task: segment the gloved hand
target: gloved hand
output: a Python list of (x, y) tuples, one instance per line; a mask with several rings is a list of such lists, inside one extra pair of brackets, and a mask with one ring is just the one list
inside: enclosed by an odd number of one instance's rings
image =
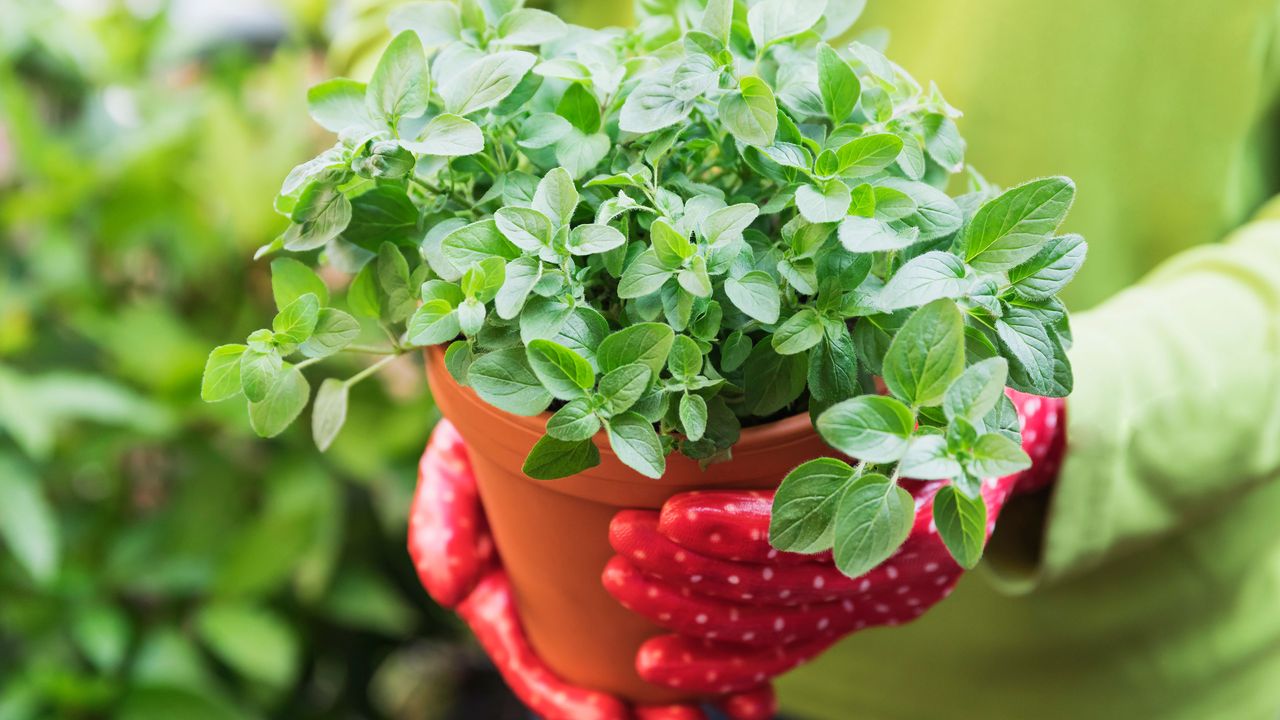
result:
[[(725, 693), (754, 688), (816, 656), (840, 638), (864, 628), (910, 622), (950, 593), (963, 571), (947, 551), (933, 523), (933, 498), (944, 482), (903, 481), (917, 503), (916, 521), (906, 542), (893, 557), (861, 577), (851, 579), (838, 572), (829, 553), (814, 555), (784, 553), (773, 549), (767, 541), (773, 492), (721, 491), (684, 493), (668, 500), (660, 512), (628, 510), (616, 514), (609, 536), (616, 553), (604, 572), (604, 585), (624, 606), (674, 633), (647, 640), (637, 655), (637, 670), (646, 681), (687, 691)], [(1017, 475), (983, 481), (982, 492), (989, 509), (988, 538), (1008, 496), (1044, 487), (1056, 477), (1064, 446), (1063, 401), (1010, 393), (1023, 424), (1023, 446), (1033, 460), (1033, 468)]]
[[(490, 535), (463, 440), (448, 421), (442, 420), (436, 428), (419, 465), (419, 480), (410, 517), (408, 547), (423, 586), (440, 605), (454, 609), (466, 621), (516, 696), (544, 720), (699, 720), (706, 717), (699, 707), (684, 704), (636, 707), (606, 693), (573, 686), (555, 674), (536, 655), (525, 636), (514, 603), (512, 589), (502, 569)], [(745, 684), (740, 692), (723, 695), (716, 704), (730, 720), (762, 720), (773, 716), (776, 704), (771, 687)]]

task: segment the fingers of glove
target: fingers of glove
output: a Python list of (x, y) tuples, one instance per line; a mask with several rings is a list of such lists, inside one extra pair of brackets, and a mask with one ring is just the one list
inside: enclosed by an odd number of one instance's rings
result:
[(703, 693), (729, 693), (750, 691), (810, 659), (830, 646), (832, 639), (822, 639), (801, 645), (779, 646), (766, 650), (724, 643), (710, 642), (678, 635), (664, 635), (645, 641), (637, 655), (636, 668), (641, 677), (651, 683), (682, 690)]
[(813, 555), (801, 555), (779, 551), (771, 547), (768, 540), (773, 491), (693, 491), (674, 496), (663, 505), (660, 513), (659, 530), (676, 544), (711, 557), (751, 563), (783, 563), (819, 561), (830, 558), (830, 552)]
[(767, 684), (755, 689), (731, 694), (715, 703), (718, 709), (731, 720), (769, 720), (777, 714), (777, 699), (772, 685)]
[(673, 542), (659, 531), (658, 514), (650, 511), (627, 510), (617, 513), (610, 527), (610, 541), (614, 550), (645, 574), (679, 586), (691, 586), (694, 593), (729, 600), (777, 605), (792, 605), (835, 600), (856, 590), (859, 582), (842, 575), (831, 562), (808, 561), (791, 564), (756, 564), (728, 561), (683, 548)]
[(419, 479), (409, 519), (408, 548), (422, 585), (437, 603), (452, 608), (469, 593), (481, 576), (493, 563), (494, 549), (477, 492), (474, 477), (463, 439), (446, 419), (437, 424), (419, 464)]
[(611, 695), (570, 685), (553, 673), (533, 651), (525, 636), (515, 609), (510, 584), (501, 569), (486, 574), (473, 591), (457, 608), (458, 614), (466, 621), (510, 688), (523, 703), (546, 720), (627, 720), (630, 711), (625, 703)]
[(823, 635), (848, 632), (853, 629), (860, 618), (855, 615), (856, 605), (851, 601), (782, 607), (753, 604), (738, 604), (696, 595), (689, 590), (643, 574), (622, 557), (616, 555), (606, 566), (602, 579), (606, 590), (626, 608), (649, 619), (660, 626), (678, 633), (704, 639), (720, 639), (758, 647), (797, 642)]

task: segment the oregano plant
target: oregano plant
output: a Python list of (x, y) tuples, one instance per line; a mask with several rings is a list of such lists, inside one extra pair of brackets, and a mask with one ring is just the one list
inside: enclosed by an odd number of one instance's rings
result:
[[(1025, 469), (1017, 416), (1004, 388), (1058, 397), (1071, 391), (1067, 313), (1055, 297), (1083, 262), (1086, 246), (1079, 236), (1056, 234), (1074, 198), (1074, 185), (1065, 178), (1037, 179), (1002, 192), (966, 166), (954, 108), (867, 43), (841, 41), (858, 15), (861, 0), (671, 0), (643, 4), (636, 30), (580, 28), (514, 0), (406, 3), (389, 17), (394, 36), (367, 84), (339, 77), (307, 93), (314, 120), (338, 135), (337, 144), (289, 173), (275, 202), (289, 229), (257, 254), (269, 257), (279, 315), (241, 344), (218, 347), (210, 354), (202, 394), (209, 401), (244, 396), (255, 431), (274, 436), (295, 420), (310, 400), (303, 369), (339, 352), (384, 356), (351, 378), (321, 383), (311, 417), (316, 443), (324, 450), (343, 426), (349, 388), (400, 354), (437, 345), (453, 378), (499, 409), (526, 417), (547, 413), (546, 434), (530, 451), (523, 471), (534, 479), (564, 478), (601, 462), (594, 439), (602, 432), (620, 460), (646, 477), (660, 478), (673, 451), (709, 464), (729, 457), (742, 428), (807, 411), (824, 440), (855, 463), (825, 457), (805, 463), (781, 481), (770, 536), (779, 549), (808, 553), (833, 549), (840, 569), (855, 576), (887, 558), (907, 536), (915, 506), (897, 479), (950, 480), (934, 503), (939, 532), (958, 562), (971, 567), (981, 555), (986, 523), (980, 480)], [(341, 303), (331, 298), (329, 285), (345, 288)]]

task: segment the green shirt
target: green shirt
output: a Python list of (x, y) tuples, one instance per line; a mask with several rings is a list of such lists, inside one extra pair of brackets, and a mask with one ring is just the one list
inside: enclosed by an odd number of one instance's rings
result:
[[(1069, 402), (1069, 455), (1051, 498), (1024, 499), (1003, 514), (982, 568), (964, 579), (952, 596), (912, 625), (860, 632), (781, 682), (783, 710), (802, 717), (866, 720), (933, 718), (1269, 718), (1280, 715), (1280, 306), (1280, 221), (1248, 221), (1280, 185), (1280, 147), (1271, 110), (1279, 88), (1278, 0), (1070, 0), (873, 0), (854, 32), (881, 24), (892, 32), (889, 55), (923, 81), (935, 80), (951, 102), (963, 110), (970, 160), (993, 181), (1008, 185), (1039, 175), (1070, 174), (1080, 188), (1069, 226), (1090, 241), (1090, 258), (1066, 296), (1074, 316), (1076, 392)], [(580, 23), (623, 23), (629, 17), (617, 2), (578, 0), (558, 6)]]

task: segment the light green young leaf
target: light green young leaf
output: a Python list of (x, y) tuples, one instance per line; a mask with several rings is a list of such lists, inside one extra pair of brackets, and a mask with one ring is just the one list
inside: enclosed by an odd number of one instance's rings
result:
[(970, 498), (961, 493), (953, 485), (946, 485), (934, 497), (933, 514), (938, 532), (953, 558), (964, 568), (970, 569), (976, 566), (982, 555), (986, 537), (987, 514), (985, 504), (981, 498)]
[(772, 337), (773, 346), (776, 352), (783, 355), (791, 355), (803, 352), (811, 348), (823, 339), (824, 333), (824, 327), (821, 318), (815, 309), (806, 307), (790, 317), (778, 327)]
[(902, 266), (890, 279), (876, 300), (881, 310), (888, 311), (924, 305), (941, 298), (960, 298), (966, 294), (971, 284), (963, 260), (947, 251), (931, 251), (912, 259)]
[(582, 397), (568, 402), (548, 419), (546, 429), (549, 436), (565, 442), (575, 442), (590, 439), (601, 429), (601, 422), (599, 418), (592, 410), (587, 400)]
[(981, 271), (1008, 270), (1033, 257), (1047, 237), (1053, 233), (1062, 222), (1071, 205), (1075, 195), (1075, 184), (1065, 177), (1050, 177), (1022, 184), (983, 204), (964, 231), (965, 259), (975, 268)]
[(713, 211), (702, 220), (701, 227), (701, 233), (705, 242), (710, 245), (721, 245), (734, 242), (741, 238), (744, 232), (756, 219), (759, 215), (759, 207), (751, 203), (740, 203)]
[(312, 410), (312, 436), (317, 447), (322, 453), (328, 449), (345, 422), (348, 403), (348, 385), (343, 381), (333, 378), (326, 378), (321, 384), (317, 392)]
[(542, 412), (550, 405), (552, 398), (530, 366), (524, 348), (513, 347), (482, 355), (473, 362), (468, 372), (468, 385), (473, 388), (482, 399), (498, 408), (516, 415), (533, 416)]
[(849, 177), (861, 177), (875, 174), (895, 162), (903, 148), (903, 140), (893, 133), (880, 133), (862, 136), (843, 145), (837, 152), (839, 174)]
[(530, 367), (546, 389), (555, 397), (562, 400), (572, 400), (581, 397), (594, 386), (595, 374), (589, 363), (575, 352), (550, 340), (536, 339), (527, 345), (527, 355)]
[(437, 345), (455, 339), (461, 331), (460, 322), (453, 305), (443, 299), (435, 299), (424, 302), (409, 318), (406, 336), (408, 342), (415, 346), (424, 346)]
[(615, 415), (629, 410), (646, 392), (653, 374), (648, 365), (639, 362), (621, 366), (607, 373), (599, 382), (599, 392), (604, 402), (602, 410), (609, 415)]
[(312, 334), (299, 348), (302, 353), (308, 357), (326, 357), (339, 351), (354, 341), (360, 335), (360, 324), (350, 314), (333, 308), (322, 308), (319, 312), (318, 319)]
[(965, 357), (963, 322), (960, 311), (953, 301), (944, 299), (935, 301), (915, 311), (895, 336), (883, 360), (883, 378), (890, 391), (897, 397), (916, 406), (931, 406), (940, 404), (948, 387), (963, 372)]
[(558, 167), (549, 171), (538, 184), (532, 202), (532, 208), (540, 212), (550, 220), (555, 228), (569, 224), (579, 201), (579, 194), (576, 189), (572, 175), (564, 168)]
[(286, 232), (284, 247), (288, 250), (299, 252), (315, 249), (325, 245), (345, 230), (352, 217), (352, 203), (331, 181), (321, 178), (310, 183), (303, 190), (292, 212), (291, 218), (295, 224)]
[(687, 118), (693, 108), (694, 102), (692, 98), (681, 98), (676, 95), (674, 83), (669, 79), (665, 81), (659, 80), (645, 81), (629, 94), (623, 104), (619, 118), (619, 128), (625, 132), (639, 134), (653, 133), (681, 122)]
[(626, 365), (641, 363), (648, 367), (654, 376), (660, 373), (667, 359), (674, 341), (674, 331), (667, 325), (656, 323), (640, 323), (612, 333), (600, 343), (597, 353), (597, 361), (601, 372), (607, 374)]
[(240, 360), (240, 375), (244, 393), (251, 402), (264, 400), (274, 384), (277, 377), (284, 365), (279, 353), (273, 349), (259, 350), (251, 348), (243, 353)]
[(499, 41), (505, 45), (528, 46), (540, 45), (559, 39), (567, 31), (567, 26), (559, 17), (546, 11), (529, 8), (522, 8), (510, 12), (503, 16), (497, 27)]
[(680, 379), (688, 379), (696, 376), (702, 371), (703, 359), (702, 352), (697, 343), (687, 335), (678, 335), (675, 339), (667, 359), (667, 366), (673, 377)]
[(919, 480), (941, 480), (955, 478), (962, 474), (963, 470), (959, 462), (949, 454), (945, 436), (938, 434), (923, 433), (913, 436), (909, 441), (907, 449), (899, 463), (899, 470), (903, 477)]
[(914, 501), (909, 493), (885, 476), (877, 474), (867, 474), (857, 479), (842, 495), (838, 505), (834, 531), (834, 560), (840, 571), (851, 578), (863, 575), (889, 558), (908, 537), (914, 520)]
[(872, 463), (895, 462), (903, 456), (913, 429), (913, 418), (910, 410), (895, 398), (873, 395), (861, 395), (833, 405), (818, 417), (816, 428), (825, 441), (833, 447), (852, 457)]
[(971, 422), (976, 422), (983, 418), (994, 409), (1002, 396), (1008, 373), (1008, 364), (1005, 359), (997, 357), (980, 361), (969, 367), (963, 373), (948, 389), (944, 397), (943, 410), (949, 420), (958, 417), (962, 417)]
[(271, 260), (271, 281), (273, 294), (277, 309), (281, 310), (299, 297), (307, 293), (313, 293), (319, 299), (320, 305), (327, 305), (329, 301), (329, 292), (324, 283), (311, 268), (296, 259), (287, 257), (280, 257)]
[(740, 141), (749, 145), (764, 147), (772, 144), (778, 127), (777, 106), (772, 89), (760, 77), (746, 76), (740, 79), (740, 89), (723, 94), (718, 106), (718, 115), (725, 127)]
[(833, 49), (824, 43), (818, 46), (818, 81), (824, 107), (828, 116), (837, 127), (853, 112), (861, 92), (860, 82), (850, 65)]
[(665, 472), (666, 464), (658, 436), (650, 422), (634, 412), (627, 412), (620, 415), (610, 418), (606, 425), (607, 434), (612, 448), (619, 460), (629, 467), (646, 476), (655, 479), (660, 479)]
[(241, 358), (247, 349), (246, 345), (230, 344), (217, 347), (209, 354), (202, 377), (201, 397), (206, 402), (216, 402), (236, 396), (241, 393)]
[(295, 344), (299, 344), (307, 340), (313, 332), (319, 318), (320, 302), (315, 294), (309, 292), (296, 299), (279, 312), (273, 320), (273, 331), (278, 340)]
[(752, 271), (739, 278), (730, 278), (725, 281), (724, 290), (731, 302), (744, 313), (763, 324), (772, 325), (778, 321), (780, 310), (780, 292), (772, 276), (762, 271)]
[(276, 375), (267, 392), (260, 401), (250, 401), (249, 406), (249, 414), (252, 427), (259, 436), (268, 438), (278, 435), (294, 421), (305, 407), (309, 398), (309, 385), (299, 370), (291, 365), (285, 365)]
[(844, 219), (839, 226), (838, 235), (841, 243), (849, 252), (862, 253), (904, 249), (913, 245), (920, 240), (919, 230), (914, 227), (898, 228), (880, 220), (858, 216), (851, 216)]
[(685, 235), (673, 227), (664, 218), (653, 221), (651, 228), (652, 249), (659, 262), (665, 267), (673, 270), (681, 267), (687, 259), (695, 253), (695, 247)]
[(337, 133), (352, 127), (367, 127), (371, 125), (371, 120), (365, 100), (367, 91), (364, 83), (344, 78), (335, 78), (320, 83), (310, 88), (307, 93), (308, 108), (313, 119), (327, 130)]
[(618, 297), (624, 299), (643, 297), (656, 292), (673, 276), (674, 272), (670, 267), (660, 260), (654, 250), (650, 249), (643, 252), (625, 268), (617, 291)]
[(826, 0), (809, 0), (799, 3), (788, 0), (763, 0), (754, 5), (748, 12), (748, 24), (752, 37), (759, 52), (776, 42), (795, 36), (812, 28), (822, 16), (827, 4)]
[(837, 179), (818, 184), (808, 184), (800, 186), (797, 190), (795, 199), (797, 208), (804, 219), (814, 223), (824, 223), (840, 221), (848, 215), (852, 198), (851, 191), (845, 183)]
[(400, 142), (404, 147), (415, 153), (441, 157), (466, 156), (482, 152), (484, 148), (484, 138), (481, 129), (473, 122), (458, 115), (448, 113), (435, 116), (422, 131), (418, 140)]
[(989, 433), (979, 437), (972, 449), (972, 460), (967, 468), (974, 474), (980, 477), (1004, 477), (1031, 467), (1031, 460), (1019, 443), (999, 433)]
[(571, 254), (581, 256), (601, 254), (623, 245), (626, 241), (626, 237), (617, 229), (609, 225), (591, 224), (575, 226), (570, 234), (569, 249)]
[(541, 261), (533, 257), (522, 257), (508, 262), (505, 271), (505, 281), (494, 299), (494, 305), (499, 317), (509, 320), (518, 317), (531, 291), (541, 278), (543, 266)]
[(708, 0), (703, 15), (699, 24), (699, 29), (715, 38), (724, 44), (728, 44), (732, 26), (734, 7), (734, 0)]
[(521, 256), (520, 250), (503, 236), (493, 219), (488, 219), (469, 224), (446, 235), (441, 242), (441, 252), (447, 260), (460, 268), (465, 269), (490, 257), (496, 257), (511, 260)]
[(1064, 397), (1071, 392), (1071, 374), (1069, 361), (1059, 340), (1034, 313), (1020, 306), (1014, 305), (1007, 308), (1002, 318), (997, 319), (995, 324), (1000, 346), (1000, 354), (1009, 361), (1010, 386), (1019, 391), (1051, 397)]
[(550, 247), (553, 230), (552, 222), (542, 213), (534, 209), (515, 206), (501, 207), (494, 213), (494, 220), (499, 231), (509, 240), (524, 251), (535, 253), (545, 247)]
[(570, 476), (599, 465), (600, 461), (599, 451), (590, 438), (569, 442), (548, 435), (541, 438), (532, 448), (523, 465), (522, 470), (526, 476), (536, 480), (552, 480)]
[(924, 117), (923, 126), (925, 137), (925, 148), (930, 156), (940, 165), (950, 172), (959, 172), (964, 166), (965, 143), (954, 121), (947, 116), (937, 113), (932, 113)]
[(427, 109), (430, 97), (430, 75), (421, 41), (415, 32), (404, 31), (395, 36), (381, 57), (369, 83), (366, 94), (366, 103), (370, 113), (395, 129), (402, 118), (413, 118), (421, 116)]
[(790, 472), (783, 480), (776, 493), (771, 513), (769, 539), (773, 547), (787, 552), (814, 553), (826, 550), (832, 546), (837, 509), (841, 498), (853, 477), (855, 471), (848, 464), (833, 458), (819, 458), (804, 463)]
[(1037, 254), (1024, 263), (1010, 270), (1008, 274), (1009, 281), (1020, 296), (1034, 300), (1048, 299), (1062, 290), (1073, 278), (1084, 262), (1088, 245), (1080, 235), (1070, 234), (1050, 239)]
[(537, 56), (523, 51), (506, 51), (487, 55), (471, 64), (455, 75), (444, 79), (440, 91), (447, 112), (463, 116), (492, 107), (508, 96), (537, 62)]
[(392, 32), (397, 34), (405, 30), (413, 30), (418, 34), (423, 45), (427, 47), (435, 47), (447, 45), (462, 37), (460, 13), (456, 4), (447, 0), (433, 0), (426, 2), (411, 2), (391, 8), (388, 17), (388, 24)]
[(708, 420), (708, 407), (705, 399), (697, 394), (685, 393), (680, 399), (678, 410), (680, 421), (688, 440), (696, 442), (702, 438), (706, 432)]
[(608, 135), (602, 132), (585, 134), (576, 128), (572, 128), (556, 145), (555, 152), (557, 162), (571, 174), (574, 179), (583, 177), (599, 165), (608, 153), (611, 146), (611, 141)]

